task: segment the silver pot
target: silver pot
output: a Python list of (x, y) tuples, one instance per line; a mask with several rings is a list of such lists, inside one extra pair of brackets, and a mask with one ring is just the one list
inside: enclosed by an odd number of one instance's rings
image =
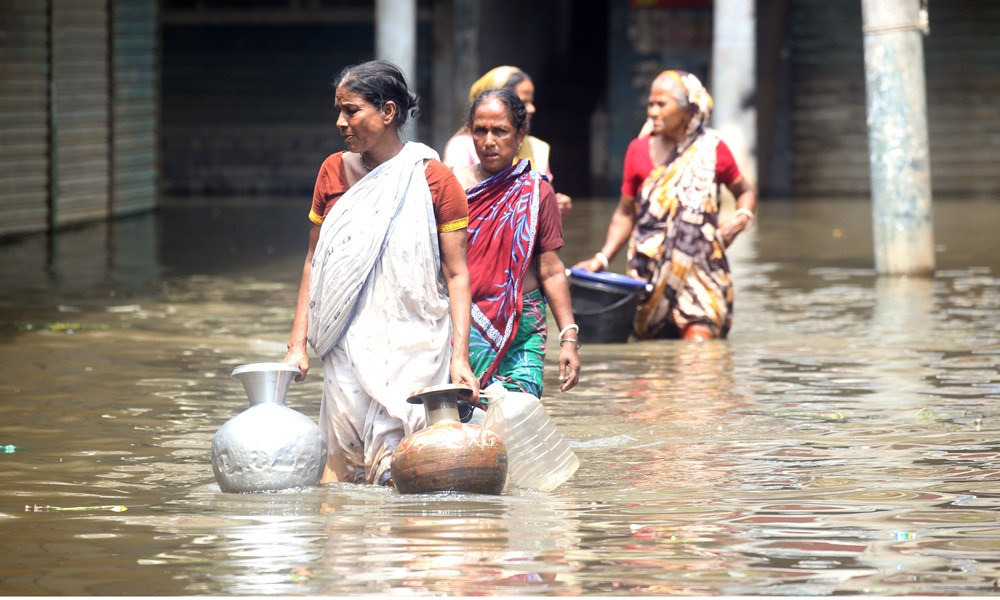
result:
[(251, 406), (226, 422), (215, 434), (211, 448), (211, 458), (214, 474), (222, 492), (251, 492), (272, 491), (317, 485), (321, 479), (326, 459), (326, 444), (316, 423), (309, 417), (284, 405), (285, 398), (291, 382), (299, 371), (294, 365), (283, 363), (254, 363), (237, 367), (232, 373), (232, 377), (242, 382)]

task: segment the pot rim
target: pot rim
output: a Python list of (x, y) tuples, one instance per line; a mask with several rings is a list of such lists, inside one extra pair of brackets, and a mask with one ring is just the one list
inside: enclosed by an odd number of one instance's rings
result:
[(425, 387), (411, 392), (406, 401), (412, 404), (423, 404), (423, 398), (429, 396), (449, 396), (456, 399), (468, 400), (472, 397), (473, 391), (471, 387), (463, 384), (447, 383)]
[(251, 372), (266, 372), (270, 371), (277, 372), (292, 372), (299, 373), (299, 369), (296, 366), (289, 363), (275, 362), (260, 362), (241, 365), (235, 368), (231, 374), (231, 378), (241, 374)]

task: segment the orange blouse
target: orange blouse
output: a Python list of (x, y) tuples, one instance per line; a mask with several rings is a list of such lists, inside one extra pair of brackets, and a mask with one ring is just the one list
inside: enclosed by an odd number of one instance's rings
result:
[[(468, 227), (468, 205), (464, 190), (450, 169), (437, 160), (430, 160), (426, 167), (425, 172), (433, 203), (438, 232), (443, 233)], [(309, 218), (314, 224), (321, 225), (332, 207), (348, 188), (343, 162), (343, 151), (329, 156), (322, 165), (317, 177)]]

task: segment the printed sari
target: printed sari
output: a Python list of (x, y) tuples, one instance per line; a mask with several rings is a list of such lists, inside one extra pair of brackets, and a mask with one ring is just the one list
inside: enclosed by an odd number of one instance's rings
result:
[[(523, 160), (467, 191), (469, 206), (468, 248), (467, 253), (471, 280), (472, 302), (472, 325), (470, 333), (470, 363), (484, 389), (493, 380), (504, 357), (509, 353), (522, 325), (525, 297), (521, 294), (524, 275), (532, 264), (538, 230), (538, 218), (540, 201), (539, 182), (542, 176), (531, 169), (529, 160)], [(544, 298), (541, 302), (541, 346), (544, 350)], [(514, 378), (507, 376), (507, 387), (516, 385)], [(529, 301), (537, 312), (537, 302)]]
[[(499, 381), (507, 390), (525, 392), (540, 398), (543, 392), (543, 383), (545, 348), (547, 336), (547, 309), (544, 295), (540, 288), (522, 296), (522, 309), (513, 338), (502, 356), (497, 355), (494, 348), (478, 330), (470, 335), (470, 365), (475, 373), (485, 372), (488, 367), (494, 366), (488, 383)], [(484, 398), (481, 407), (488, 406), (488, 400)]]
[(678, 336), (688, 326), (696, 323), (709, 327), (718, 338), (725, 337), (731, 325), (733, 301), (733, 291), (730, 270), (718, 228), (719, 205), (717, 196), (716, 165), (718, 133), (704, 126), (712, 105), (711, 98), (696, 77), (688, 73), (669, 71), (685, 88), (689, 101), (697, 110), (688, 128), (686, 138), (674, 151), (672, 160), (653, 169), (643, 184), (640, 196), (636, 200), (636, 218), (628, 253), (628, 274), (645, 280), (653, 284), (653, 291), (644, 297), (637, 310), (633, 324), (635, 335), (641, 339)]

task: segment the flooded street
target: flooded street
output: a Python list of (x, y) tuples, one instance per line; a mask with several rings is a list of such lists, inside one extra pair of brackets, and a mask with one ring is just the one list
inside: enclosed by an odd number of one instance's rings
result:
[[(758, 229), (737, 239), (730, 255), (736, 288), (735, 318), (729, 339), (698, 344), (672, 341), (582, 347), (582, 383), (570, 393), (558, 393), (552, 343), (544, 404), (582, 462), (575, 477), (550, 494), (516, 490), (499, 497), (470, 495), (402, 496), (389, 489), (340, 483), (286, 494), (223, 495), (215, 482), (209, 458), (211, 439), (221, 425), (248, 405), (242, 386), (228, 375), (239, 364), (282, 359), (306, 244), (308, 199), (243, 202), (213, 199), (214, 210), (176, 201), (159, 213), (60, 233), (54, 242), (37, 235), (0, 244), (0, 589), (7, 595), (799, 595), (874, 594), (986, 595), (998, 592), (1000, 566), (1000, 255), (994, 228), (1000, 219), (998, 202), (935, 202), (937, 273), (933, 280), (880, 279), (874, 276), (869, 202), (761, 203)], [(569, 266), (599, 249), (614, 204), (576, 200), (562, 257)], [(321, 368), (316, 358), (309, 381), (292, 386), (287, 405), (318, 418)]]

